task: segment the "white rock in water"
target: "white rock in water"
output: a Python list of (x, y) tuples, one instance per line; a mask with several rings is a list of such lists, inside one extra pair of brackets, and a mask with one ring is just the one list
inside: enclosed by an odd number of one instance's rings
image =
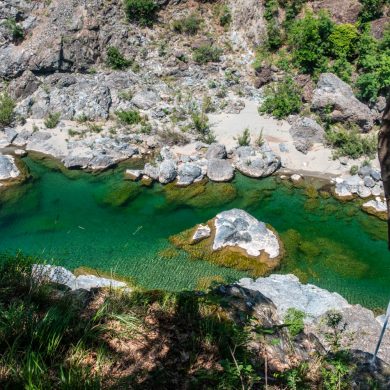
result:
[(7, 155), (0, 155), (0, 180), (7, 180), (14, 179), (20, 175), (20, 172), (15, 163), (15, 160), (13, 156)]
[(128, 177), (132, 180), (136, 180), (135, 181), (141, 178), (142, 174), (142, 170), (130, 169), (126, 169), (125, 174)]
[(305, 322), (310, 323), (316, 318), (324, 314), (328, 311), (333, 309), (338, 310), (351, 306), (340, 294), (333, 293), (310, 284), (305, 285), (300, 283), (298, 278), (292, 274), (286, 275), (281, 275), (273, 274), (271, 276), (254, 280), (249, 278), (243, 278), (237, 283), (241, 286), (248, 289), (258, 291), (272, 301), (277, 308), (278, 314), (283, 318), (289, 308), (293, 308), (303, 311), (307, 315)]
[(366, 209), (367, 208), (372, 208), (376, 210), (374, 211), (381, 212), (387, 212), (387, 206), (385, 200), (377, 196), (375, 200), (371, 200), (365, 203), (364, 203), (362, 207)]
[(298, 174), (294, 174), (289, 178), (294, 182), (298, 182), (298, 181), (302, 180), (302, 176)]
[(211, 234), (211, 230), (209, 226), (200, 224), (194, 234), (192, 238), (193, 241), (197, 241), (210, 237)]
[(279, 256), (280, 252), (280, 248), (278, 240), (275, 234), (266, 227), (265, 223), (261, 222), (243, 210), (237, 209), (233, 209), (218, 214), (215, 219), (215, 225), (216, 231), (213, 246), (213, 250), (217, 250), (229, 246), (237, 246), (245, 250), (249, 256), (259, 256), (262, 251), (266, 252), (270, 258), (275, 258)]
[(48, 281), (66, 286), (73, 290), (82, 289), (89, 290), (93, 288), (100, 288), (104, 287), (117, 288), (123, 288), (128, 287), (126, 283), (112, 279), (109, 279), (92, 275), (81, 275), (76, 277), (73, 273), (63, 267), (50, 265), (34, 264), (32, 268), (32, 276), (39, 281)]
[(352, 196), (352, 192), (349, 189), (345, 182), (341, 182), (343, 183), (337, 183), (335, 187), (335, 194), (340, 198), (348, 198)]

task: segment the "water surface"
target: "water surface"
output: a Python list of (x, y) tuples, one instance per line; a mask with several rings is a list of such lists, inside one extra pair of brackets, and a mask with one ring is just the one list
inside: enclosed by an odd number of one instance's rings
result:
[(6, 194), (11, 200), (2, 199), (0, 205), (0, 251), (22, 251), (29, 254), (38, 255), (47, 261), (63, 265), (71, 269), (83, 266), (114, 272), (131, 278), (144, 287), (176, 290), (197, 288), (205, 279), (219, 277), (229, 282), (248, 275), (244, 272), (220, 267), (203, 261), (192, 261), (182, 252), (174, 251), (168, 240), (169, 236), (212, 218), (219, 212), (234, 207), (243, 208), (257, 218), (270, 224), (278, 231), (285, 245), (286, 255), (279, 273), (293, 272), (302, 280), (340, 293), (352, 302), (372, 307), (384, 307), (390, 295), (390, 256), (386, 248), (386, 223), (361, 212), (357, 203), (341, 203), (331, 198), (323, 198), (314, 192), (281, 184), (274, 178), (256, 180), (237, 175), (232, 184), (209, 183), (205, 186), (181, 189), (156, 185), (151, 188), (123, 180), (123, 167), (97, 176), (80, 172), (68, 172), (67, 176), (27, 157), (26, 162), (33, 176), (33, 181)]

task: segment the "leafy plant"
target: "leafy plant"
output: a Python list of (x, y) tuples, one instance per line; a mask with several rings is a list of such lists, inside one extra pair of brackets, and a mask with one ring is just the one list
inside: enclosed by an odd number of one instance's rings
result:
[(178, 19), (173, 21), (172, 26), (173, 30), (179, 33), (185, 33), (191, 35), (195, 35), (198, 31), (200, 27), (200, 25), (202, 21), (196, 14), (192, 14), (187, 17), (182, 19)]
[(8, 29), (9, 30), (11, 35), (14, 40), (20, 40), (24, 38), (24, 31), (22, 27), (17, 23), (15, 19), (10, 18), (5, 20), (4, 24)]
[(385, 3), (385, 0), (360, 0), (360, 1), (363, 6), (363, 7), (360, 13), (360, 17), (361, 21), (366, 22), (376, 19), (382, 16), (383, 12), (383, 8)]
[(261, 147), (264, 145), (265, 141), (263, 133), (263, 129), (261, 129), (261, 130), (258, 137), (256, 138), (255, 143), (256, 146)]
[(359, 32), (356, 26), (352, 24), (346, 23), (348, 24), (340, 24), (334, 26), (331, 33), (328, 38), (330, 46), (331, 53), (336, 57), (352, 57), (356, 52), (356, 44), (359, 37)]
[(124, 0), (125, 9), (128, 20), (133, 22), (137, 22), (143, 26), (150, 26), (155, 22), (157, 12), (159, 8), (158, 4), (153, 0)]
[(303, 332), (304, 328), (304, 323), (303, 321), (305, 317), (305, 313), (301, 311), (294, 308), (289, 308), (284, 318), (284, 324), (288, 326), (289, 331), (292, 337), (295, 337), (302, 332)]
[(4, 93), (0, 95), (0, 126), (5, 126), (10, 125), (13, 120), (14, 116), (14, 110), (16, 106), (16, 102), (12, 99), (8, 93), (4, 92)]
[(302, 106), (301, 92), (291, 77), (286, 77), (284, 80), (272, 86), (268, 86), (265, 90), (264, 95), (264, 100), (262, 104), (259, 108), (259, 113), (268, 113), (279, 119), (284, 118), (291, 114), (298, 113)]
[(209, 44), (204, 44), (199, 47), (195, 49), (193, 53), (193, 57), (194, 61), (200, 64), (205, 64), (209, 62), (218, 62), (220, 61), (220, 57), (222, 54), (222, 49), (219, 48)]
[(138, 110), (120, 110), (115, 112), (116, 115), (121, 122), (130, 125), (139, 124), (142, 120), (142, 118)]
[(51, 129), (55, 128), (59, 124), (61, 115), (61, 113), (57, 112), (55, 113), (49, 113), (47, 117), (45, 118), (44, 123), (46, 127), (47, 128)]
[(226, 27), (229, 26), (232, 20), (232, 17), (231, 12), (229, 8), (225, 3), (221, 8), (219, 14), (219, 23), (222, 27)]
[(127, 59), (122, 55), (117, 47), (112, 46), (107, 49), (106, 56), (107, 54), (106, 64), (113, 69), (118, 70), (122, 70), (127, 68), (132, 65), (132, 61)]
[(249, 146), (250, 144), (250, 140), (251, 140), (250, 136), (250, 132), (249, 128), (245, 128), (240, 136), (237, 137), (237, 139), (239, 146)]

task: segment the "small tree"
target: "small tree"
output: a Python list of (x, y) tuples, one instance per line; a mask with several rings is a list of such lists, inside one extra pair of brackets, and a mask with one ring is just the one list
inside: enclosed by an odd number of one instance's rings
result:
[(122, 70), (128, 68), (132, 63), (133, 62), (127, 59), (122, 55), (117, 47), (112, 46), (107, 49), (107, 57), (106, 64), (113, 69), (118, 70)]
[(156, 18), (156, 14), (159, 8), (157, 4), (154, 0), (124, 0), (125, 9), (128, 20), (133, 22), (137, 22), (144, 26), (151, 26)]

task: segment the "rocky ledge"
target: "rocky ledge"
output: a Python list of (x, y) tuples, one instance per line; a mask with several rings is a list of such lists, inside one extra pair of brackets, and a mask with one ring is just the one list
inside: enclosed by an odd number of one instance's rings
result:
[(245, 270), (250, 270), (255, 276), (263, 275), (278, 266), (283, 253), (282, 244), (276, 232), (243, 210), (237, 209), (222, 212), (216, 215), (216, 217), (206, 223), (173, 236), (170, 239), (175, 246), (185, 250), (192, 258), (210, 261), (225, 266)]
[[(352, 305), (339, 294), (330, 292), (310, 284), (305, 285), (300, 283), (298, 278), (293, 275), (271, 275), (271, 276), (254, 280), (247, 278), (241, 279), (237, 284), (237, 288), (257, 292), (271, 301), (275, 306), (279, 318), (283, 319), (290, 308), (302, 311), (305, 315), (304, 319), (306, 332), (314, 334), (319, 339), (323, 345), (327, 345), (326, 334), (324, 327), (326, 315), (331, 312), (337, 312), (343, 317), (340, 326), (344, 328), (343, 332), (348, 340), (344, 340), (348, 349), (358, 350), (372, 354), (378, 341), (382, 326), (380, 315), (376, 319), (373, 312), (359, 305)], [(386, 332), (378, 355), (385, 363), (390, 363), (390, 333)]]
[(4, 155), (0, 154), (0, 187), (19, 182), (23, 180), (25, 176), (21, 169), (17, 165), (15, 157), (8, 155)]

